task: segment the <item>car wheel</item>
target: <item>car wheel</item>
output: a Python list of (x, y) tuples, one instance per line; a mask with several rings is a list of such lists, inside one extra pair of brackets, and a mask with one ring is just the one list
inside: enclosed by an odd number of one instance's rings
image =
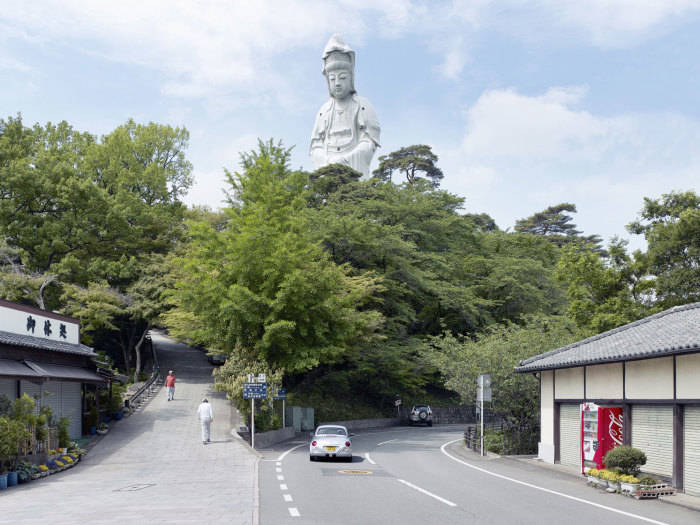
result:
[(422, 410), (419, 414), (419, 418), (422, 420), (426, 420), (427, 416), (427, 413), (423, 411)]

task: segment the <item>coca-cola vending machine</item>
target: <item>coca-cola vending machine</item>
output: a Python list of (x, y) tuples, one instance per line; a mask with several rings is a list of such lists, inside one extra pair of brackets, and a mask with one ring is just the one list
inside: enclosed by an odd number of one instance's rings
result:
[(603, 458), (608, 451), (623, 443), (623, 420), (622, 407), (616, 406), (600, 406), (594, 403), (582, 403), (581, 408), (581, 426), (582, 474), (585, 467), (604, 469)]

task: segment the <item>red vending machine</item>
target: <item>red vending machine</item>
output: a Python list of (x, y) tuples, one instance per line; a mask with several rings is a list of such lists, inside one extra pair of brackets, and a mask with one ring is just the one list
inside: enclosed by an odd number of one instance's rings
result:
[(604, 469), (603, 458), (608, 451), (623, 443), (623, 422), (622, 407), (616, 406), (600, 406), (593, 403), (582, 403), (581, 408), (581, 440), (582, 474), (585, 467)]

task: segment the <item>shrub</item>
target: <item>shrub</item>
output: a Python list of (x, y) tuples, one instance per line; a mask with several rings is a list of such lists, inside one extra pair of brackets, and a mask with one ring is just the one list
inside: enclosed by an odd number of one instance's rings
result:
[(658, 482), (658, 480), (652, 476), (646, 475), (639, 479), (639, 483), (642, 485), (656, 485)]
[(593, 477), (598, 477), (600, 476), (600, 472), (598, 469), (592, 468), (588, 470), (587, 474)]
[(59, 448), (67, 448), (70, 441), (69, 431), (68, 430), (70, 422), (69, 418), (65, 417), (61, 417), (58, 424), (58, 444)]
[(623, 474), (636, 476), (640, 471), (641, 466), (645, 464), (647, 460), (646, 455), (641, 450), (628, 446), (618, 446), (607, 453), (603, 460), (604, 464), (609, 468), (617, 467)]

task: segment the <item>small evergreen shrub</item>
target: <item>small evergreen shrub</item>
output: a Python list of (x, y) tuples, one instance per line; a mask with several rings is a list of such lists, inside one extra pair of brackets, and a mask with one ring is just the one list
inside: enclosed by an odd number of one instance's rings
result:
[(623, 473), (621, 474), (636, 476), (640, 471), (642, 465), (646, 464), (647, 459), (645, 454), (641, 450), (628, 446), (618, 446), (607, 453), (603, 460), (604, 464), (609, 468), (617, 468)]

